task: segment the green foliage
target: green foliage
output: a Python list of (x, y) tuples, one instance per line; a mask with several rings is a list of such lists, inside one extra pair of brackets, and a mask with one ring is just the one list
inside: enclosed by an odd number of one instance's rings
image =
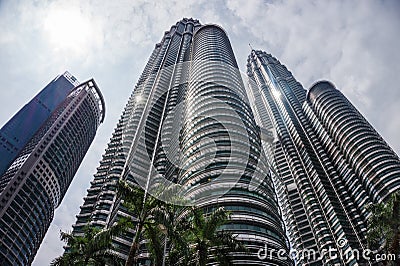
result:
[[(147, 240), (147, 248), (151, 254), (151, 258), (154, 265), (175, 265), (205, 265), (211, 257), (213, 261), (217, 261), (222, 265), (230, 265), (229, 252), (236, 251), (245, 251), (243, 245), (228, 231), (219, 230), (219, 228), (229, 220), (230, 214), (221, 207), (209, 213), (204, 213), (202, 209), (182, 207), (183, 200), (179, 197), (173, 196), (174, 192), (167, 189), (157, 188), (153, 189), (152, 195), (146, 193), (140, 188), (132, 186), (125, 182), (119, 182), (118, 187), (118, 195), (123, 201), (124, 206), (137, 218), (136, 233), (126, 265), (135, 265), (139, 239), (144, 236)], [(173, 202), (174, 204), (163, 202), (159, 200), (154, 195), (168, 195), (169, 202)], [(165, 258), (166, 253), (169, 255)]]
[(371, 248), (378, 250), (382, 249), (386, 244), (387, 240), (393, 239), (393, 233), (391, 229), (391, 223), (393, 203), (391, 199), (387, 204), (383, 203), (369, 205), (367, 208), (372, 214), (368, 221), (368, 231), (367, 238), (370, 249)]
[(184, 207), (179, 206), (171, 204), (166, 204), (161, 208), (156, 211), (154, 216), (155, 220), (159, 223), (159, 227), (163, 229), (164, 239), (167, 242), (163, 242), (164, 248), (168, 248), (168, 258), (165, 259), (165, 265), (188, 265), (188, 261), (190, 257), (190, 254), (188, 238), (189, 229), (190, 229)]
[(104, 265), (108, 264), (117, 265), (122, 265), (123, 261), (111, 251), (112, 245), (112, 237), (121, 233), (131, 226), (129, 221), (121, 220), (120, 222), (108, 229), (102, 229), (88, 225), (84, 229), (83, 235), (75, 235), (65, 232), (60, 232), (60, 239), (67, 244), (67, 250), (63, 255), (53, 260), (51, 264), (55, 266), (78, 265)]
[(201, 209), (195, 208), (192, 211), (193, 215), (191, 219), (190, 226), (191, 224), (189, 240), (192, 244), (190, 246), (195, 259), (191, 264), (198, 265), (206, 265), (206, 264), (210, 257), (219, 262), (220, 265), (229, 265), (230, 259), (229, 252), (238, 251), (245, 251), (244, 247), (229, 231), (219, 230), (221, 226), (229, 221), (230, 217), (230, 213), (226, 211), (222, 206), (209, 213), (204, 213)]
[(150, 253), (150, 257), (155, 265), (162, 265), (164, 254), (163, 244), (165, 240), (165, 237), (160, 227), (152, 225), (147, 225), (145, 226), (144, 235), (147, 240), (148, 240), (147, 247), (147, 248)]
[[(221, 265), (229, 265), (230, 260), (229, 253), (233, 251), (245, 251), (243, 245), (228, 231), (220, 230), (221, 226), (229, 221), (231, 215), (221, 207), (206, 213), (200, 208), (183, 207), (179, 205), (162, 202), (153, 195), (158, 195), (153, 191), (152, 195), (146, 193), (143, 189), (134, 186), (124, 181), (120, 181), (117, 185), (117, 194), (123, 205), (135, 218), (134, 220), (126, 219), (120, 219), (114, 226), (103, 230), (90, 226), (85, 226), (83, 235), (77, 235), (61, 232), (61, 240), (67, 243), (68, 248), (64, 255), (56, 258), (51, 265), (119, 265), (123, 263), (112, 251), (112, 238), (125, 232), (130, 228), (135, 227), (135, 235), (125, 265), (136, 265), (139, 242), (143, 238), (147, 239), (146, 246), (151, 255), (152, 264), (157, 266), (166, 265), (205, 265), (209, 261), (217, 262)], [(171, 203), (183, 203), (180, 198), (168, 195)], [(160, 189), (159, 193), (165, 193), (173, 194), (173, 192)]]
[(383, 251), (387, 254), (391, 253), (400, 256), (400, 192), (398, 191), (395, 193), (393, 193), (387, 202), (380, 203), (376, 204), (372, 204), (367, 207), (367, 210), (370, 211), (371, 215), (368, 221), (368, 230), (367, 237), (369, 248), (375, 250), (379, 251)]
[(160, 254), (159, 232), (157, 230), (158, 223), (154, 220), (154, 213), (164, 205), (164, 203), (155, 197), (149, 194), (139, 187), (131, 185), (125, 181), (120, 181), (117, 186), (117, 196), (123, 200), (123, 206), (136, 218), (135, 222), (136, 226), (135, 234), (128, 256), (126, 263), (127, 266), (135, 265), (136, 263), (139, 246), (140, 237), (148, 237), (149, 242), (148, 247), (152, 254), (152, 258), (156, 261), (158, 266), (163, 253)]

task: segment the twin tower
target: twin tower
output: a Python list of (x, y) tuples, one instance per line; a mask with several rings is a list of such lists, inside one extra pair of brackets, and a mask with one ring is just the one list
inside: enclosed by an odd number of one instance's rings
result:
[[(234, 254), (232, 263), (244, 265), (293, 265), (293, 256), (304, 250), (314, 250), (317, 256), (296, 256), (295, 261), (299, 265), (358, 265), (358, 260), (345, 255), (353, 250), (363, 251), (366, 247), (366, 227), (368, 215), (364, 207), (370, 203), (382, 201), (400, 187), (400, 162), (398, 157), (372, 127), (344, 96), (329, 81), (317, 82), (308, 92), (277, 59), (265, 52), (252, 50), (247, 63), (247, 78), (243, 79), (226, 32), (217, 25), (201, 25), (197, 19), (183, 19), (170, 28), (155, 47), (117, 125), (74, 225), (74, 234), (81, 234), (86, 223), (104, 227), (113, 224), (117, 217), (127, 215), (115, 200), (114, 183), (121, 178), (150, 191), (159, 185), (175, 187), (177, 194), (197, 206), (211, 209), (217, 206), (223, 206), (232, 213), (231, 220), (223, 229), (232, 231), (248, 248), (250, 252)], [(118, 252), (123, 258), (128, 254), (130, 242), (117, 237)], [(322, 251), (330, 248), (338, 250), (332, 257)]]
[[(171, 27), (155, 47), (132, 93), (110, 140), (73, 227), (73, 234), (80, 235), (87, 224), (103, 227), (111, 226), (119, 217), (129, 215), (116, 198), (115, 182), (122, 179), (155, 194), (160, 186), (170, 188), (189, 205), (195, 205), (208, 210), (221, 206), (231, 212), (231, 220), (222, 228), (233, 233), (248, 247), (248, 252), (232, 253), (232, 263), (238, 265), (295, 265), (354, 265), (369, 265), (370, 261), (347, 255), (356, 250), (362, 253), (366, 248), (366, 227), (369, 214), (365, 208), (368, 204), (383, 201), (400, 187), (400, 160), (381, 137), (340, 91), (327, 81), (317, 82), (307, 91), (277, 59), (265, 52), (252, 50), (247, 62), (247, 79), (242, 77), (226, 32), (218, 25), (201, 25), (198, 20), (184, 18)], [(115, 250), (122, 258), (126, 258), (131, 244), (127, 236), (114, 239)], [(304, 250), (317, 253), (312, 256), (301, 256)], [(147, 254), (144, 250), (140, 256), (145, 264)], [(327, 250), (337, 250), (333, 253), (323, 252)]]

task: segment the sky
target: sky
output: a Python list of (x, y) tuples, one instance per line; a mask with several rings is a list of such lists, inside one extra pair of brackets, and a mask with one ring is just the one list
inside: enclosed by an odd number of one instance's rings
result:
[(55, 212), (54, 219), (32, 265), (36, 266), (47, 265), (63, 252), (63, 244), (59, 239), (59, 230), (69, 231), (89, 186), (108, 141), (132, 90), (156, 43), (160, 41), (164, 32), (183, 17), (194, 17), (204, 24), (218, 24), (226, 30), (231, 41), (240, 69), (244, 72), (250, 44), (253, 48), (267, 51), (280, 60), (307, 89), (315, 82), (322, 79), (331, 80), (350, 100), (377, 130), (398, 154), (400, 153), (400, 84), (400, 1), (310, 1), (285, 1), (257, 0), (235, 1), (229, 0), (163, 1), (123, 0), (119, 1), (51, 0), (34, 1), (14, 0), (0, 0), (0, 96), (0, 126), (4, 126), (5, 122), (56, 76), (67, 70), (81, 81), (94, 78), (103, 94), (106, 104), (106, 117), (61, 204)]

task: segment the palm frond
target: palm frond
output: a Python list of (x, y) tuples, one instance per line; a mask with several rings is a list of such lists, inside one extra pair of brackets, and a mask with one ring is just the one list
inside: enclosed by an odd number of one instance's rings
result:
[(73, 237), (74, 238), (71, 233), (67, 232), (64, 232), (60, 230), (60, 240), (68, 244), (69, 244), (70, 241), (73, 241)]
[(95, 265), (106, 265), (121, 266), (125, 264), (125, 261), (113, 252), (109, 250), (104, 250), (106, 251), (103, 251), (94, 255), (93, 254), (92, 260)]
[(125, 181), (120, 180), (117, 185), (117, 197), (121, 198), (124, 202), (124, 207), (125, 205), (128, 209), (130, 211), (137, 215), (138, 215), (142, 212), (144, 196), (145, 194), (144, 190), (140, 188), (129, 184)]
[(153, 259), (155, 265), (162, 265), (162, 262), (164, 254), (164, 242), (166, 238), (159, 227), (158, 226), (150, 225), (146, 225), (145, 228), (144, 234), (147, 240), (148, 240), (147, 247), (151, 254), (151, 258)]
[(229, 214), (228, 213), (223, 207), (219, 207), (211, 213), (209, 217), (207, 217), (207, 221), (204, 227), (204, 234), (208, 236), (206, 237), (210, 237), (215, 233), (218, 228), (219, 227), (225, 223), (226, 223), (229, 218)]
[(54, 259), (50, 264), (52, 266), (66, 266), (75, 265), (77, 261), (79, 256), (76, 254), (66, 253)]

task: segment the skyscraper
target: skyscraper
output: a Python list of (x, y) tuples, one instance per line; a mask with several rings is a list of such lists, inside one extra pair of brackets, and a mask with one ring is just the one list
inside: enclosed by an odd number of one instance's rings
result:
[(57, 106), (63, 101), (73, 88), (79, 84), (73, 76), (70, 73), (66, 72), (63, 74), (58, 76), (52, 81), (42, 90), (3, 126), (0, 130), (0, 176), (4, 174), (4, 173), (28, 142), (50, 116)]
[[(339, 90), (336, 89), (332, 83), (325, 81), (321, 81), (314, 84), (309, 90), (307, 94), (307, 105), (305, 105), (306, 114), (312, 122), (317, 134), (320, 139), (325, 139), (328, 135), (355, 174), (351, 180), (347, 181), (350, 184), (360, 181), (368, 196), (374, 202), (380, 202), (388, 198), (392, 193), (400, 188), (400, 163), (398, 155), (394, 152), (377, 132)], [(336, 156), (336, 152), (331, 147), (330, 142), (322, 142), (324, 147), (328, 154), (339, 167), (341, 162)], [(352, 191), (357, 201), (362, 198), (357, 191)], [(355, 175), (358, 179), (354, 180)]]
[[(368, 214), (365, 208), (367, 204), (384, 200), (394, 191), (400, 189), (400, 162), (398, 157), (389, 147), (382, 138), (356, 109), (331, 83), (324, 81), (316, 83), (308, 92), (296, 81), (291, 72), (274, 57), (264, 52), (252, 50), (248, 58), (247, 71), (249, 79), (249, 94), (257, 122), (266, 129), (275, 131), (276, 138), (272, 144), (263, 143), (267, 156), (274, 166), (276, 173), (273, 177), (289, 236), (293, 246), (297, 251), (312, 250), (319, 252), (320, 256), (298, 258), (299, 265), (320, 265), (324, 263), (347, 265), (359, 265), (360, 260), (350, 257), (351, 251), (357, 250), (361, 253), (366, 249), (366, 227)], [(335, 256), (330, 256), (322, 250), (337, 249)], [(371, 262), (365, 261), (360, 265), (367, 265)]]
[[(95, 136), (98, 126), (104, 120), (105, 108), (104, 101), (98, 88), (93, 79), (75, 86), (71, 89), (68, 84), (77, 84), (64, 78), (72, 79), (72, 75), (67, 78), (64, 74), (53, 81), (20, 112), (13, 119), (15, 127), (9, 122), (9, 136), (17, 136), (16, 140), (28, 140), (16, 158), (0, 179), (0, 265), (28, 265), (32, 262), (37, 251), (53, 218), (55, 208), (60, 204), (82, 160)], [(40, 121), (30, 121), (31, 117), (24, 117), (29, 115), (28, 111), (32, 111)], [(32, 135), (31, 140), (20, 132), (12, 131), (18, 128)], [(37, 128), (36, 133), (29, 125)]]
[[(249, 105), (247, 96), (229, 40), (225, 31), (217, 25), (201, 25), (198, 20), (185, 18), (174, 25), (164, 35), (160, 43), (156, 45), (144, 70), (124, 110), (101, 161), (84, 201), (74, 227), (74, 234), (82, 234), (85, 225), (106, 226), (112, 224), (118, 216), (130, 216), (115, 197), (115, 181), (123, 179), (150, 192), (160, 184), (176, 187), (177, 194), (184, 197), (192, 204), (207, 210), (219, 206), (223, 206), (232, 212), (232, 220), (223, 228), (232, 232), (249, 247), (249, 253), (233, 254), (233, 263), (238, 264), (277, 265), (292, 265), (288, 255), (287, 239), (285, 235), (276, 197), (266, 164), (261, 159), (262, 153), (259, 129), (256, 125)], [(122, 258), (126, 258), (133, 238), (133, 233), (116, 238), (114, 242), (115, 250)], [(264, 259), (257, 256), (258, 251), (266, 245), (280, 251), (279, 257), (275, 254)], [(143, 246), (138, 258), (147, 259), (146, 250)]]

